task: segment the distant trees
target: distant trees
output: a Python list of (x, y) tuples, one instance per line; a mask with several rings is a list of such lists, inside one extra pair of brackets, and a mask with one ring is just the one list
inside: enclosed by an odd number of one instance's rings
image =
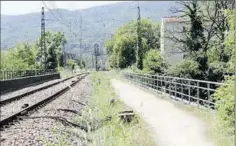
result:
[[(43, 52), (42, 56), (41, 53), (41, 48), (40, 44), (41, 36), (38, 40), (36, 44), (38, 49), (37, 51), (38, 61), (40, 57), (43, 60), (42, 63), (47, 65), (46, 66), (46, 69), (55, 69), (61, 65), (62, 67), (61, 55), (62, 57), (62, 50), (63, 46), (66, 42), (66, 39), (63, 33), (59, 32), (54, 32), (56, 33), (50, 32), (46, 32), (45, 37), (46, 46), (46, 50), (42, 50)], [(46, 58), (46, 60), (44, 59)], [(46, 61), (46, 63), (44, 62)], [(46, 54), (46, 57), (45, 56)]]
[(11, 48), (7, 51), (1, 51), (1, 69), (6, 70), (18, 70), (35, 69), (39, 68), (39, 64), (36, 61), (36, 47), (27, 43), (20, 43), (16, 44), (16, 47), (12, 48)]
[[(40, 62), (41, 58), (43, 60), (42, 64), (46, 63), (46, 69), (56, 69), (60, 64), (60, 58), (62, 54), (62, 49), (63, 45), (66, 41), (65, 36), (60, 32), (54, 32), (56, 33), (50, 32), (46, 32), (46, 50), (43, 50), (43, 54), (41, 55), (40, 38), (36, 41), (37, 42), (32, 44), (24, 43), (19, 43), (13, 48), (11, 48), (7, 51), (1, 52), (1, 69), (14, 70), (38, 69), (42, 68)], [(46, 55), (46, 59), (45, 61), (45, 56), (43, 55)]]
[[(136, 62), (137, 39), (137, 33), (136, 31), (137, 25), (136, 21), (132, 21), (117, 29), (113, 39), (107, 41), (106, 44), (107, 52), (109, 57), (108, 58), (109, 63), (110, 67), (115, 68), (125, 68), (129, 66), (134, 65)], [(142, 19), (140, 23), (140, 28), (141, 44), (139, 47), (140, 52), (141, 64), (143, 64), (143, 58), (147, 51), (151, 50), (152, 49), (159, 49), (160, 45), (159, 40), (160, 36), (160, 32), (159, 25), (147, 19)]]

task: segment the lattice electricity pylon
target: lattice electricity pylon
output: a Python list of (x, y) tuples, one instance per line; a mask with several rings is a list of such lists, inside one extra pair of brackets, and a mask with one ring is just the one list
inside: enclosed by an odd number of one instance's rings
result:
[(42, 7), (41, 18), (41, 66), (42, 68), (43, 60), (43, 51), (44, 53), (44, 68), (46, 71), (46, 51), (45, 36), (45, 18), (44, 11), (44, 7)]

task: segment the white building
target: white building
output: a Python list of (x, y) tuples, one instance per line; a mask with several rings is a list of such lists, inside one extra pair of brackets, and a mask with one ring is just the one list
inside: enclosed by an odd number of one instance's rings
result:
[(163, 17), (161, 20), (161, 36), (160, 41), (161, 51), (161, 55), (169, 64), (174, 65), (180, 62), (183, 58), (184, 53), (182, 53), (181, 48), (182, 47), (181, 45), (176, 43), (174, 40), (169, 38), (170, 37), (181, 38), (183, 37), (181, 32), (182, 32), (185, 26), (184, 20), (182, 18), (174, 16), (170, 16), (172, 17)]

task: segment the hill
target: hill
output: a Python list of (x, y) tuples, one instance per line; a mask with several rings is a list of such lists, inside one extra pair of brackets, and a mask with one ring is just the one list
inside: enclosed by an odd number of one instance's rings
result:
[[(95, 7), (82, 10), (70, 11), (62, 9), (56, 9), (51, 11), (55, 16), (64, 21), (60, 22), (49, 12), (45, 12), (46, 24), (46, 30), (57, 31), (63, 31), (67, 38), (69, 44), (79, 44), (80, 28), (80, 15), (82, 12), (83, 20), (83, 43), (90, 48), (92, 47), (94, 43), (98, 43), (101, 45), (104, 40), (106, 35), (112, 34), (116, 28), (127, 22), (131, 20), (135, 20), (137, 16), (137, 2), (123, 2), (119, 3)], [(2, 49), (6, 49), (13, 46), (18, 42), (32, 42), (36, 40), (40, 35), (41, 17), (41, 13), (31, 13), (29, 14), (13, 16), (5, 15), (1, 15), (1, 41)], [(151, 1), (147, 2), (144, 1), (140, 3), (141, 14), (142, 18), (149, 18), (155, 21), (160, 22), (161, 17), (170, 15), (169, 8), (173, 6), (174, 2), (155, 1)], [(78, 35), (76, 36), (68, 29), (67, 25), (71, 26), (72, 31)], [(69, 51), (75, 51), (71, 47), (69, 47)]]

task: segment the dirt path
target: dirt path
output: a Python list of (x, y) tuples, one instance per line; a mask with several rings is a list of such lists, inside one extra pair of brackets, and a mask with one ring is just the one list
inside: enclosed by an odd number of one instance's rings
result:
[(157, 146), (214, 146), (213, 143), (207, 141), (205, 132), (205, 124), (200, 120), (189, 113), (178, 108), (174, 106), (174, 104), (168, 101), (160, 99), (149, 93), (147, 93), (129, 84), (122, 82), (118, 80), (112, 79), (111, 81), (112, 85), (122, 101), (132, 108), (141, 115), (144, 119), (152, 128), (155, 134), (155, 141)]

